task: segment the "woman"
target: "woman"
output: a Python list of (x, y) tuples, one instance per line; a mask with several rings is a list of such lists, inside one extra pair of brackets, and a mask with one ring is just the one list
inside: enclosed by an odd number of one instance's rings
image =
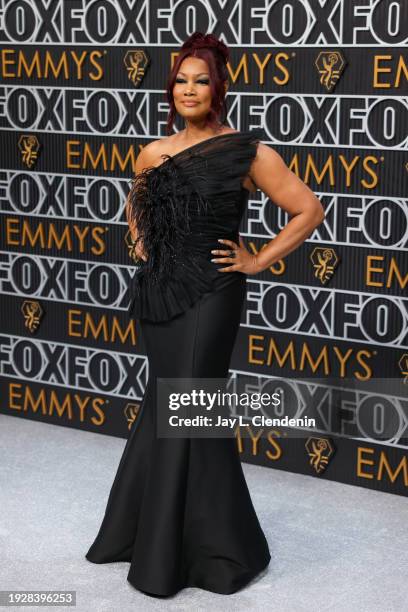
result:
[[(139, 414), (127, 442), (111, 491), (101, 528), (85, 558), (95, 563), (130, 561), (128, 581), (139, 590), (155, 596), (170, 596), (185, 587), (196, 587), (223, 594), (236, 592), (267, 566), (271, 558), (268, 545), (257, 518), (244, 477), (234, 436), (221, 438), (159, 437), (156, 431), (156, 378), (227, 378), (232, 351), (239, 325), (246, 287), (246, 276), (259, 273), (298, 247), (324, 219), (322, 205), (308, 187), (290, 171), (276, 152), (260, 142), (261, 130), (238, 132), (220, 123), (220, 113), (225, 110), (225, 95), (228, 84), (228, 48), (214, 36), (196, 32), (184, 43), (168, 81), (170, 109), (168, 128), (170, 133), (177, 111), (185, 120), (185, 130), (146, 145), (138, 157), (135, 176), (126, 207), (135, 253), (141, 262), (132, 281), (130, 312), (140, 323), (149, 362), (149, 377)], [(256, 255), (249, 253), (237, 231), (250, 193), (260, 189), (293, 217), (277, 237)]]

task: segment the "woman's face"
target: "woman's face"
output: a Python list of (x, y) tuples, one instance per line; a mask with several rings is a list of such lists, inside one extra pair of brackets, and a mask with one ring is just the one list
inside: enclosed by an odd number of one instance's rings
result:
[(173, 96), (176, 109), (179, 114), (184, 118), (194, 122), (205, 118), (211, 107), (210, 77), (207, 63), (203, 60), (199, 58), (188, 56), (182, 63), (177, 74), (173, 90)]

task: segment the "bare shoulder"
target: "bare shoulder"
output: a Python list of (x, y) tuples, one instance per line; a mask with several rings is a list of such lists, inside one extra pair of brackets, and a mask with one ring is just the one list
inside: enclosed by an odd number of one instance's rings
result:
[(270, 170), (273, 165), (274, 171), (281, 171), (288, 168), (287, 167), (281, 155), (275, 150), (270, 146), (261, 142), (258, 142), (256, 150), (256, 154), (252, 163), (251, 169), (257, 168), (261, 169), (264, 167), (269, 167)]
[(160, 162), (160, 155), (162, 151), (163, 147), (163, 141), (168, 140), (166, 138), (153, 141), (145, 145), (140, 152), (137, 157), (136, 164), (136, 174), (142, 171), (146, 168), (156, 165)]
[(293, 173), (291, 172), (280, 154), (271, 147), (261, 142), (257, 142), (256, 153), (251, 163), (248, 175), (243, 182), (243, 186), (247, 188), (251, 193), (255, 193), (257, 189), (261, 189), (266, 186), (264, 183), (265, 179), (272, 180), (270, 177), (272, 176), (274, 181), (279, 181), (283, 182), (288, 181), (292, 178)]
[(181, 133), (178, 133), (152, 141), (143, 147), (142, 151), (139, 153), (136, 164), (136, 172), (139, 172), (148, 167), (160, 165), (163, 162), (162, 155), (174, 155), (180, 148), (180, 143), (182, 142)]

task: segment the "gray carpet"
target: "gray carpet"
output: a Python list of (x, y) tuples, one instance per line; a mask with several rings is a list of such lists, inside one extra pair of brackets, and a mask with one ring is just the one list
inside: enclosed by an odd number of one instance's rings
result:
[(63, 589), (76, 591), (77, 603), (76, 608), (50, 608), (88, 612), (122, 612), (142, 610), (197, 611), (277, 610), (281, 612), (353, 611), (364, 612), (404, 611), (408, 609), (408, 504), (406, 498), (267, 468), (243, 464), (253, 501), (270, 546), (272, 558), (268, 569), (245, 589), (233, 595), (219, 595), (191, 588), (165, 600), (155, 599), (138, 592), (126, 581), (129, 563), (96, 565), (86, 561), (84, 555), (97, 533), (113, 478), (125, 443), (122, 439), (0, 415), (1, 478), (0, 483), (0, 589)]

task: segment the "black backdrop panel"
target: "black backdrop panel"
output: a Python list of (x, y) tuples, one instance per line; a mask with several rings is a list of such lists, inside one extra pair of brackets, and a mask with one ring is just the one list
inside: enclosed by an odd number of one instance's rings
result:
[[(407, 305), (408, 179), (408, 3), (404, 0), (327, 0), (323, 8), (318, 0), (199, 0), (154, 0), (146, 4), (125, 0), (35, 0), (0, 0), (0, 214), (0, 283), (2, 296), (0, 350), (2, 413), (126, 438), (137, 416), (150, 370), (138, 322), (128, 318), (128, 284), (135, 272), (126, 245), (128, 231), (123, 210), (138, 153), (147, 142), (164, 137), (168, 107), (163, 90), (179, 46), (194, 29), (214, 32), (231, 47), (228, 123), (238, 131), (263, 127), (266, 144), (277, 150), (291, 169), (316, 193), (325, 208), (326, 219), (298, 249), (257, 276), (248, 277), (247, 296), (230, 370), (232, 382), (251, 377), (256, 383), (307, 378), (316, 389), (384, 379), (384, 392), (377, 412), (360, 422), (361, 400), (350, 391), (350, 404), (335, 421), (319, 418), (315, 430), (305, 430), (293, 439), (284, 428), (265, 428), (248, 439), (237, 431), (237, 441), (244, 461), (403, 495), (408, 489), (407, 441), (408, 313)], [(249, 250), (256, 253), (289, 221), (286, 213), (260, 191), (251, 196), (240, 230)], [(386, 392), (387, 380), (406, 390), (397, 398)], [(388, 425), (388, 435), (380, 435), (383, 421)], [(316, 465), (316, 453), (325, 460)]]

